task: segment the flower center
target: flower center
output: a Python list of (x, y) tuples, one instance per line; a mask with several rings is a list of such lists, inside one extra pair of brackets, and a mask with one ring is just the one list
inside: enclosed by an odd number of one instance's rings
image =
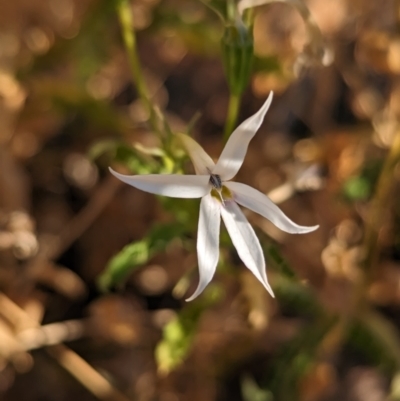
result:
[(211, 174), (210, 177), (210, 182), (214, 188), (219, 190), (222, 189), (222, 182), (220, 176), (215, 174)]

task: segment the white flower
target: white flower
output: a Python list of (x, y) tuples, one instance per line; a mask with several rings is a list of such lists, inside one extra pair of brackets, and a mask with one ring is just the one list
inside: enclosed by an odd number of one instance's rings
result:
[(201, 293), (213, 278), (219, 258), (219, 242), (220, 220), (221, 216), (239, 256), (243, 262), (269, 292), (273, 296), (273, 292), (267, 280), (264, 256), (258, 239), (253, 229), (237, 204), (244, 206), (268, 219), (284, 232), (301, 234), (316, 230), (318, 226), (308, 227), (300, 226), (293, 222), (265, 195), (252, 187), (241, 183), (229, 181), (236, 175), (244, 160), (249, 143), (262, 123), (265, 115), (272, 101), (272, 91), (267, 100), (257, 113), (243, 122), (231, 135), (216, 165), (200, 145), (187, 135), (179, 135), (194, 165), (196, 175), (143, 175), (129, 176), (120, 174), (110, 169), (111, 173), (124, 182), (144, 191), (156, 194), (179, 198), (201, 198), (200, 211), (197, 240), (197, 247), (199, 271), (199, 283), (195, 292), (187, 301), (193, 300)]

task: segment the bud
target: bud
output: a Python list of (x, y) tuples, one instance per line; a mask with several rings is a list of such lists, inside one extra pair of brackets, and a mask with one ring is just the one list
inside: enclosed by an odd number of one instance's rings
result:
[(224, 34), (221, 40), (222, 52), (222, 56), (225, 72), (230, 90), (234, 95), (239, 95), (243, 92), (247, 85), (251, 74), (253, 58), (253, 38), (252, 27), (246, 27), (240, 19), (238, 19), (232, 24), (226, 25)]

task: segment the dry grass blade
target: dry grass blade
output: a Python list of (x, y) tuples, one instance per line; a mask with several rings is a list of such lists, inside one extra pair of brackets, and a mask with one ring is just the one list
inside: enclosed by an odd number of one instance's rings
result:
[[(66, 370), (89, 391), (101, 400), (114, 401), (128, 401), (128, 398), (124, 395), (82, 358), (66, 346), (61, 344), (58, 344), (47, 347), (47, 352)], [(39, 323), (30, 318), (23, 309), (6, 296), (0, 293), (0, 313), (15, 327), (19, 327), (22, 325), (26, 327), (32, 327), (32, 329), (49, 331), (49, 327), (41, 328)], [(79, 326), (75, 322), (71, 325), (75, 330), (75, 335), (79, 330)], [(54, 325), (49, 325), (52, 326), (54, 332)]]

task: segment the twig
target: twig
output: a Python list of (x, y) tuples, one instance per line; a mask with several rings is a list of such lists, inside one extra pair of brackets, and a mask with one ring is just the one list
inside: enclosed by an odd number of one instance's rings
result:
[[(66, 346), (61, 344), (57, 344), (46, 348), (47, 353), (51, 356), (66, 370), (89, 391), (101, 400), (108, 401), (129, 401), (129, 399), (117, 389), (89, 364), (82, 358)], [(39, 323), (31, 318), (25, 311), (4, 294), (0, 293), (0, 313), (17, 329), (22, 326), (41, 329)]]
[(23, 349), (27, 351), (53, 345), (59, 344), (68, 341), (76, 340), (81, 338), (89, 332), (89, 320), (69, 320), (67, 321), (59, 322), (41, 326), (36, 328), (32, 328), (18, 332), (16, 337), (22, 345)]
[(67, 249), (71, 246), (73, 242), (83, 234), (93, 223), (114, 197), (117, 191), (121, 187), (121, 183), (113, 177), (109, 175), (100, 185), (92, 196), (88, 204), (71, 220), (63, 231), (59, 235), (57, 243), (53, 248), (48, 250), (46, 257), (51, 260), (55, 260)]
[(17, 294), (22, 293), (26, 294), (32, 290), (36, 280), (48, 266), (48, 262), (56, 259), (71, 246), (71, 244), (85, 232), (93, 223), (103, 211), (105, 208), (114, 197), (117, 191), (121, 186), (121, 182), (117, 180), (113, 177), (109, 176), (100, 184), (91, 197), (87, 205), (75, 216), (71, 220), (59, 235), (45, 244), (41, 244), (39, 252), (32, 262), (28, 265), (21, 276), (14, 285), (12, 291)]
[(118, 390), (89, 364), (86, 361), (73, 351), (64, 345), (61, 344), (53, 346), (47, 348), (47, 352), (51, 356), (80, 383), (88, 390), (97, 397), (102, 400), (113, 401), (130, 401), (127, 397)]

